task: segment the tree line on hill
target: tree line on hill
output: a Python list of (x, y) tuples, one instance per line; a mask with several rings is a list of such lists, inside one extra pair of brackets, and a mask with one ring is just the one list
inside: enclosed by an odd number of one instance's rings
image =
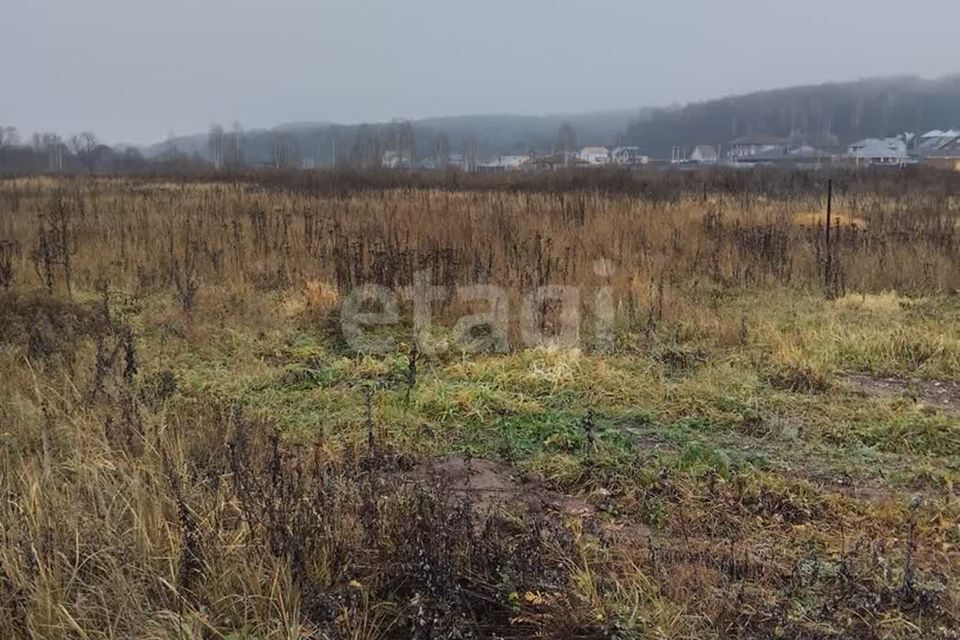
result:
[(478, 158), (515, 154), (545, 154), (576, 151), (577, 144), (607, 146), (634, 145), (651, 157), (668, 158), (673, 148), (700, 145), (724, 145), (744, 135), (762, 134), (795, 139), (825, 147), (845, 145), (862, 138), (922, 132), (933, 128), (960, 128), (960, 74), (936, 80), (902, 77), (797, 87), (748, 94), (669, 108), (613, 111), (575, 115), (527, 116), (462, 116), (370, 124), (292, 123), (269, 129), (244, 130), (238, 123), (228, 130), (216, 123), (205, 133), (179, 137), (142, 148), (113, 148), (101, 143), (93, 133), (85, 132), (64, 138), (51, 133), (36, 133), (24, 141), (12, 127), (0, 127), (0, 173), (76, 172), (131, 173), (164, 170), (321, 167), (380, 168), (388, 161), (397, 163), (388, 166), (444, 168), (455, 155), (458, 166), (469, 169), (477, 165)]
[(905, 133), (921, 133), (933, 129), (960, 128), (960, 74), (936, 80), (928, 80), (912, 77), (897, 77), (798, 87), (754, 93), (687, 105), (683, 107), (652, 110), (628, 127), (625, 137), (652, 156), (668, 157), (673, 147), (691, 147), (702, 144), (723, 145), (743, 136), (757, 134), (800, 139), (807, 143), (826, 147), (843, 146), (865, 138), (894, 136)]

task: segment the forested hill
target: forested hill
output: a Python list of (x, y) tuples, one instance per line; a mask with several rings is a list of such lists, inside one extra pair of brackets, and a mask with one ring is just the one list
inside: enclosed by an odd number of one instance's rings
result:
[[(243, 135), (247, 163), (271, 163), (281, 146), (294, 162), (314, 166), (353, 161), (359, 152), (371, 152), (377, 158), (382, 151), (397, 148), (399, 137), (408, 140), (418, 158), (431, 158), (441, 137), (451, 152), (461, 152), (472, 144), (481, 158), (499, 154), (550, 153), (557, 145), (559, 128), (567, 122), (573, 127), (574, 146), (636, 144), (649, 156), (668, 158), (674, 145), (688, 148), (701, 144), (724, 145), (743, 135), (758, 134), (800, 138), (823, 147), (840, 146), (864, 138), (960, 127), (960, 74), (932, 81), (914, 77), (897, 77), (788, 88), (723, 98), (671, 108), (651, 108), (553, 116), (482, 115), (446, 117), (365, 125), (339, 125), (325, 122), (284, 124), (272, 129), (247, 130)], [(158, 157), (170, 151), (209, 158), (209, 138), (206, 133), (172, 139), (144, 149), (146, 157)]]
[[(481, 157), (504, 154), (540, 152), (548, 153), (556, 146), (559, 128), (566, 122), (574, 128), (578, 143), (613, 146), (622, 142), (623, 135), (629, 125), (645, 113), (640, 108), (579, 114), (532, 116), (504, 115), (470, 115), (422, 119), (401, 124), (409, 124), (418, 157), (434, 157), (438, 137), (444, 136), (451, 152), (461, 152), (468, 143), (475, 143)], [(269, 162), (279, 141), (292, 146), (300, 160), (321, 165), (332, 164), (334, 152), (340, 161), (349, 162), (362, 136), (372, 136), (381, 150), (393, 148), (400, 128), (396, 122), (365, 125), (340, 125), (323, 122), (300, 122), (280, 125), (270, 130), (258, 129), (245, 131), (246, 160), (252, 163)], [(181, 153), (208, 156), (208, 134), (177, 137), (142, 149), (147, 157), (158, 157), (174, 148)]]
[(782, 137), (795, 136), (823, 144), (841, 145), (866, 137), (895, 135), (901, 133), (960, 127), (960, 74), (936, 80), (927, 80), (915, 77), (895, 77), (797, 87), (760, 92), (691, 104), (681, 107), (650, 110), (628, 128), (626, 138), (652, 155), (669, 156), (672, 147), (705, 144), (722, 145), (747, 134), (768, 134)]

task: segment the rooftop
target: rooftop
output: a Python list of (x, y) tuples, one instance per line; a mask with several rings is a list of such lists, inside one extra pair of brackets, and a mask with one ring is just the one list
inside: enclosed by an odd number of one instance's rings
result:
[(834, 155), (829, 152), (820, 150), (810, 146), (805, 145), (789, 149), (781, 148), (763, 151), (738, 158), (736, 162), (751, 163), (778, 162), (830, 160)]
[(960, 137), (956, 137), (950, 141), (925, 154), (926, 158), (960, 158)]
[(849, 154), (854, 157), (861, 158), (908, 158), (906, 143), (899, 138), (887, 138), (883, 139), (869, 138), (857, 142), (849, 146)]

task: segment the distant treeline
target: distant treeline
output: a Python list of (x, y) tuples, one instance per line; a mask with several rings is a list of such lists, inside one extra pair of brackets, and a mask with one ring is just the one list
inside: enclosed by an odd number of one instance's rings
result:
[(47, 171), (121, 173), (146, 173), (160, 171), (264, 169), (333, 167), (371, 170), (381, 168), (388, 156), (401, 166), (444, 169), (448, 163), (471, 169), (478, 161), (500, 155), (570, 152), (581, 146), (638, 146), (643, 154), (655, 158), (669, 158), (673, 148), (706, 144), (722, 146), (744, 135), (763, 134), (789, 138), (826, 148), (844, 146), (859, 139), (960, 127), (960, 75), (937, 80), (903, 77), (799, 87), (750, 94), (672, 108), (614, 111), (566, 116), (464, 116), (348, 126), (325, 123), (294, 123), (270, 129), (245, 130), (238, 124), (227, 130), (215, 123), (206, 133), (177, 137), (148, 147), (117, 149), (101, 144), (94, 134), (86, 132), (63, 139), (53, 134), (37, 134), (23, 141), (12, 128), (0, 127), (0, 172), (29, 174)]
[(182, 154), (158, 158), (145, 158), (141, 151), (135, 148), (117, 149), (101, 143), (93, 132), (85, 132), (65, 138), (49, 133), (35, 134), (28, 140), (22, 140), (14, 127), (0, 127), (0, 175), (32, 175), (46, 173), (146, 174), (163, 171), (170, 172), (194, 172), (207, 170), (208, 162), (201, 157)]
[[(286, 162), (303, 166), (344, 166), (370, 168), (380, 166), (383, 152), (392, 150), (415, 161), (432, 160), (441, 165), (445, 157), (456, 154), (485, 158), (514, 154), (546, 154), (581, 146), (638, 146), (644, 154), (654, 158), (671, 158), (673, 148), (705, 144), (723, 146), (744, 135), (762, 134), (795, 139), (824, 148), (843, 147), (862, 138), (925, 132), (932, 129), (960, 128), (960, 75), (936, 80), (900, 77), (798, 87), (754, 93), (671, 108), (626, 110), (568, 116), (467, 116), (347, 126), (322, 123), (289, 124), (270, 130), (252, 130), (245, 133), (245, 159), (252, 166), (282, 166)], [(210, 157), (210, 133), (169, 140), (144, 150), (148, 157), (177, 153)]]
[(774, 90), (692, 104), (679, 108), (653, 110), (628, 128), (625, 137), (652, 156), (669, 157), (673, 146), (690, 147), (702, 144), (725, 145), (743, 135), (764, 134), (786, 138), (795, 137), (808, 143), (826, 146), (846, 145), (863, 138), (893, 136), (908, 132), (920, 133), (934, 129), (960, 128), (960, 75), (936, 80), (927, 80), (911, 77), (877, 79)]
[(557, 149), (560, 130), (573, 130), (582, 144), (614, 146), (623, 143), (626, 129), (645, 112), (638, 109), (572, 115), (524, 116), (509, 115), (461, 116), (350, 125), (323, 123), (290, 123), (270, 129), (249, 129), (243, 132), (236, 124), (230, 131), (214, 124), (207, 133), (177, 137), (143, 148), (144, 155), (150, 159), (174, 155), (198, 156), (216, 162), (221, 139), (226, 150), (237, 143), (237, 134), (242, 134), (243, 156), (247, 165), (281, 167), (285, 164), (313, 167), (344, 166), (370, 168), (380, 165), (385, 151), (394, 151), (418, 161), (427, 160), (440, 164), (450, 156), (473, 154), (481, 158), (514, 154), (549, 154)]

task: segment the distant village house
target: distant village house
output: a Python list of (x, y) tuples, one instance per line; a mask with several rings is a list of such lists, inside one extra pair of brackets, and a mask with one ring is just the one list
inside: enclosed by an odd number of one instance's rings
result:
[(924, 155), (923, 159), (924, 163), (935, 167), (957, 171), (960, 171), (960, 135), (950, 142), (943, 144), (936, 149), (930, 151)]
[(530, 162), (532, 156), (526, 155), (501, 155), (495, 157), (489, 162), (478, 165), (478, 170), (482, 172), (491, 172), (514, 171), (522, 169)]
[(907, 142), (902, 138), (894, 137), (881, 139), (870, 138), (854, 143), (848, 147), (847, 157), (858, 166), (864, 165), (869, 166), (897, 166), (906, 164), (911, 160), (907, 150)]
[(689, 158), (689, 161), (698, 164), (716, 164), (719, 160), (719, 154), (716, 147), (709, 145), (697, 145), (694, 149)]
[(951, 170), (960, 171), (960, 130), (934, 130), (921, 136), (918, 147), (919, 160), (928, 165)]
[(613, 149), (610, 153), (610, 159), (613, 164), (624, 166), (630, 166), (647, 164), (649, 161), (649, 157), (641, 154), (640, 148), (635, 146), (621, 146)]
[(736, 139), (731, 142), (727, 153), (728, 157), (735, 160), (741, 158), (764, 153), (768, 154), (773, 152), (786, 150), (788, 146), (788, 141), (777, 137), (763, 134), (753, 134)]
[(610, 152), (606, 147), (594, 146), (584, 147), (579, 153), (579, 159), (588, 164), (593, 165), (606, 165), (610, 163)]

